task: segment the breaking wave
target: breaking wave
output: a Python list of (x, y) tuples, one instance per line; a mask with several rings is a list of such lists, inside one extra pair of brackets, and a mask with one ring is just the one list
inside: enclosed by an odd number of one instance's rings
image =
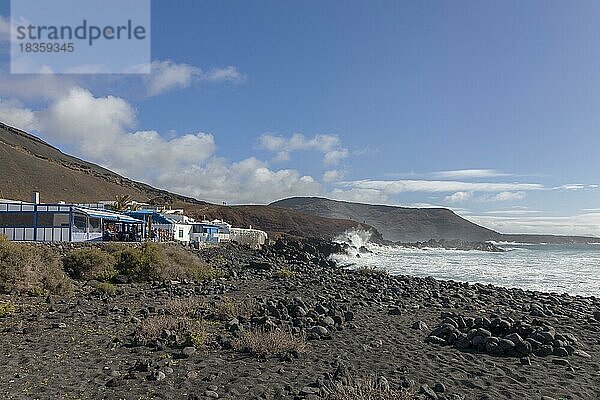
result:
[(516, 243), (501, 243), (511, 250), (503, 253), (439, 249), (422, 249), (380, 245), (371, 242), (371, 234), (367, 231), (354, 229), (335, 238), (335, 242), (348, 244), (347, 254), (331, 257), (341, 265), (352, 265), (356, 267), (372, 267), (384, 269), (395, 275), (431, 276), (438, 279), (487, 284), (548, 292), (567, 293), (574, 295), (595, 296), (600, 295), (600, 271), (597, 267), (600, 263), (600, 246), (580, 245), (523, 245)]

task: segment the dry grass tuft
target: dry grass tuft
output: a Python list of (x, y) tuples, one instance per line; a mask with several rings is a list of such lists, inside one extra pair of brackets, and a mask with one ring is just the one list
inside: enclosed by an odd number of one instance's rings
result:
[(108, 282), (102, 282), (97, 285), (95, 289), (98, 294), (102, 295), (113, 296), (115, 295), (117, 291), (117, 287), (114, 285)]
[(17, 310), (16, 306), (13, 303), (9, 302), (0, 302), (0, 318), (9, 316), (15, 313)]
[(224, 299), (212, 305), (210, 309), (216, 318), (220, 320), (228, 320), (241, 317), (249, 320), (257, 310), (257, 304), (255, 299), (250, 298), (241, 300), (237, 300), (230, 297), (225, 297)]
[(346, 384), (339, 382), (332, 383), (326, 386), (324, 390), (326, 394), (324, 398), (328, 400), (413, 400), (417, 398), (410, 392), (403, 390), (396, 390), (389, 387), (387, 381), (383, 382), (372, 377), (364, 379), (354, 380)]
[(165, 309), (169, 315), (176, 317), (196, 318), (198, 309), (202, 307), (202, 302), (196, 298), (189, 297), (181, 299), (177, 298), (168, 300), (165, 306)]
[(296, 277), (296, 272), (286, 268), (282, 268), (276, 271), (272, 274), (276, 277), (284, 279), (292, 279)]
[(249, 331), (245, 332), (238, 338), (233, 341), (233, 346), (234, 350), (254, 355), (261, 358), (267, 358), (271, 356), (284, 357), (290, 355), (297, 356), (308, 351), (308, 347), (305, 335), (293, 335), (280, 330), (266, 331), (259, 329)]
[[(191, 343), (196, 347), (201, 347), (207, 344), (208, 338), (204, 321), (181, 317), (177, 317), (169, 315), (164, 315), (160, 316), (153, 316), (143, 320), (139, 327), (135, 330), (135, 337), (138, 343), (149, 345), (155, 343), (157, 339), (165, 339), (169, 345), (173, 345), (185, 342)], [(178, 337), (178, 343), (173, 342), (174, 337)]]

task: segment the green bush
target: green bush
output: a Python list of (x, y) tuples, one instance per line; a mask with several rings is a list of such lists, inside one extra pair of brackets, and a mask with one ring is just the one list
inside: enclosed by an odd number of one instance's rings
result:
[(101, 281), (110, 281), (116, 276), (117, 272), (115, 268), (116, 261), (114, 256), (97, 248), (86, 248), (84, 249), (78, 249), (71, 252), (64, 257), (62, 261), (65, 269), (69, 275), (75, 279), (81, 279), (86, 280), (93, 279)]
[(114, 253), (116, 260), (116, 268), (119, 273), (126, 275), (131, 279), (139, 282), (153, 280), (167, 280), (190, 279), (198, 281), (213, 278), (218, 276), (217, 272), (210, 266), (206, 264), (198, 257), (192, 253), (178, 246), (162, 245), (151, 243), (146, 243), (138, 248), (126, 248)]
[(72, 283), (61, 268), (61, 264), (57, 255), (48, 249), (28, 244), (15, 243), (1, 238), (0, 243), (0, 292), (8, 293), (13, 290), (34, 295), (42, 295), (50, 293), (59, 295), (71, 293), (72, 289)]

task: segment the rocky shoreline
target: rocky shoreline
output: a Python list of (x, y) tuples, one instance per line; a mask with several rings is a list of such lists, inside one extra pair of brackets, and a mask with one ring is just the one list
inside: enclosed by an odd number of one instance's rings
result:
[[(232, 244), (202, 249), (195, 253), (222, 272), (219, 278), (198, 283), (182, 281), (119, 284), (115, 294), (98, 293), (96, 281), (78, 282), (74, 297), (29, 297), (16, 294), (0, 296), (5, 312), (0, 318), (2, 361), (0, 368), (0, 397), (8, 399), (100, 399), (212, 399), (311, 399), (334, 398), (333, 388), (370, 378), (377, 386), (422, 399), (600, 399), (600, 299), (405, 276), (391, 276), (379, 270), (344, 269), (328, 259), (331, 254), (342, 250), (340, 245), (316, 240), (279, 242), (258, 251)], [(183, 320), (202, 324), (201, 330), (186, 326), (189, 335), (181, 334)]]
[(506, 250), (489, 241), (468, 241), (456, 239), (454, 240), (438, 240), (432, 239), (427, 241), (415, 242), (406, 243), (406, 242), (393, 243), (398, 246), (410, 248), (427, 249), (437, 249), (437, 248), (449, 250), (455, 250), (470, 251), (474, 250), (492, 252), (505, 252)]

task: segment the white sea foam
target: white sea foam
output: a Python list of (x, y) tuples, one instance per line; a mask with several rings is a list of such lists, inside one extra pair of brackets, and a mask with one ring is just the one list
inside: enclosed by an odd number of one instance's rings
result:
[[(578, 245), (530, 245), (524, 246), (513, 243), (505, 247), (511, 251), (500, 253), (456, 250), (407, 248), (394, 246), (380, 246), (369, 242), (370, 235), (363, 231), (352, 231), (336, 240), (350, 244), (356, 248), (348, 255), (337, 255), (333, 258), (341, 264), (354, 264), (358, 267), (365, 266), (383, 268), (393, 274), (421, 276), (431, 276), (439, 279), (474, 282), (549, 292), (568, 293), (573, 295), (600, 296), (600, 246)], [(360, 246), (365, 246), (372, 253), (359, 253)]]

